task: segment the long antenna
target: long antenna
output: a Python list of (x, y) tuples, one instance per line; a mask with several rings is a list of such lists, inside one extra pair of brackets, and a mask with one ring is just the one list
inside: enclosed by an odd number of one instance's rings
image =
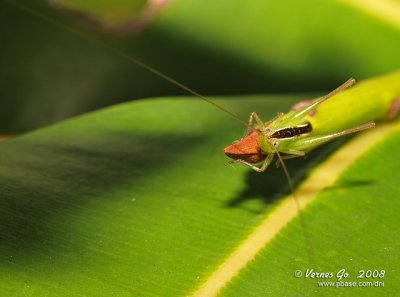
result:
[(291, 177), (287, 168), (278, 150), (273, 146), (272, 146), (274, 149), (276, 154), (277, 154), (279, 162), (281, 165), (285, 175), (288, 182), (289, 187), (292, 194), (295, 200), (298, 209), (300, 212), (300, 206), (298, 201), (295, 195), (293, 182), (292, 181)]
[(223, 112), (234, 119), (247, 127), (246, 123), (236, 115), (219, 105), (187, 86), (177, 81), (171, 77), (156, 69), (150, 66), (129, 54), (112, 46), (111, 45), (93, 37), (89, 36), (62, 23), (53, 18), (43, 14), (30, 7), (12, 0), (4, 0), (11, 5), (19, 8), (37, 17), (47, 21), (73, 34), (81, 37), (85, 39), (96, 43), (106, 49), (134, 64), (146, 70), (167, 81), (176, 86), (201, 99), (207, 102)]
[(308, 250), (309, 261), (311, 264), (315, 263), (314, 257), (314, 253), (311, 244), (308, 244), (311, 242), (310, 237), (303, 219), (303, 212), (301, 208), (300, 202), (297, 197), (294, 190), (294, 186), (291, 177), (283, 159), (281, 155), (277, 149), (273, 146), (272, 146), (274, 149), (278, 157), (279, 162), (281, 165), (288, 182), (289, 187), (295, 202), (297, 210), (299, 216), (299, 220), (305, 241), (306, 241), (306, 246)]

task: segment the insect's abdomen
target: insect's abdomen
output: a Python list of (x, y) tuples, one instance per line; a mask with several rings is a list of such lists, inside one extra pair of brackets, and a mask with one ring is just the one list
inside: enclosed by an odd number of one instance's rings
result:
[(400, 71), (376, 78), (363, 81), (359, 83), (351, 89), (342, 92), (336, 95), (332, 99), (328, 100), (317, 107), (314, 114), (308, 115), (306, 119), (310, 122), (313, 128), (313, 135), (332, 133), (360, 125), (367, 122), (374, 121), (383, 120), (391, 113), (391, 109), (398, 102), (397, 107), (400, 103)]

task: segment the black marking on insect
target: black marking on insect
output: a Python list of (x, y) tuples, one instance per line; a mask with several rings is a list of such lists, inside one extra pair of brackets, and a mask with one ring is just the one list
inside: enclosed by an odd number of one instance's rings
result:
[(292, 137), (310, 133), (312, 131), (312, 127), (310, 123), (308, 122), (305, 124), (303, 124), (295, 127), (289, 128), (284, 128), (279, 130), (275, 132), (271, 135), (271, 138), (290, 138)]

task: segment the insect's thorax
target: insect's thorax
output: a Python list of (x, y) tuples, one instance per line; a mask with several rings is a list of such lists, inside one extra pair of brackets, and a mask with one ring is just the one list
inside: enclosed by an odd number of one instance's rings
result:
[(307, 123), (293, 127), (289, 127), (283, 128), (274, 132), (270, 137), (273, 138), (283, 139), (290, 138), (297, 136), (308, 134), (312, 131), (312, 127), (310, 123), (308, 121)]
[(283, 148), (290, 147), (291, 140), (303, 135), (308, 135), (312, 130), (311, 124), (309, 122), (292, 127), (287, 127), (277, 130), (272, 130), (268, 128), (264, 131), (262, 131), (255, 129), (248, 133), (245, 137), (229, 146), (224, 149), (224, 153), (229, 157), (235, 160), (239, 159), (251, 163), (257, 163), (263, 161), (268, 154), (274, 154), (278, 151), (281, 151), (280, 145)]
[(284, 154), (288, 152), (291, 148), (294, 143), (301, 137), (309, 135), (312, 131), (312, 127), (309, 122), (305, 122), (294, 126), (284, 126), (280, 129), (274, 130), (269, 127), (266, 128), (267, 133), (263, 133), (259, 137), (259, 144), (263, 153), (266, 154), (274, 154), (277, 152)]

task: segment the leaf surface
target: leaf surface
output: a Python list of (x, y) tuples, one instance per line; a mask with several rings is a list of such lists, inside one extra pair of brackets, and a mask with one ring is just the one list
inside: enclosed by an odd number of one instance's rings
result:
[[(211, 2), (200, 0), (177, 0), (170, 3), (149, 28), (140, 34), (119, 38), (96, 34), (86, 26), (78, 26), (78, 20), (51, 8), (41, 1), (19, 1), (47, 16), (61, 22), (68, 27), (112, 45), (156, 68), (203, 94), (247, 94), (330, 90), (350, 77), (361, 79), (380, 74), (396, 69), (400, 63), (400, 47), (399, 28), (391, 24), (385, 15), (372, 14), (353, 2), (364, 3), (379, 2), (383, 8), (385, 2), (398, 3), (392, 0), (344, 1), (322, 1), (315, 6), (315, 1), (216, 0)], [(97, 43), (86, 40), (47, 21), (8, 4), (4, 0), (0, 4), (0, 33), (4, 38), (0, 52), (1, 71), (0, 76), (1, 103), (0, 108), (0, 133), (15, 133), (41, 127), (68, 117), (123, 101), (139, 98), (187, 94), (183, 91), (106, 50)], [(78, 1), (95, 15), (105, 1)], [(114, 9), (128, 11), (132, 8), (121, 9), (125, 1), (132, 5), (132, 0), (107, 1), (107, 5), (115, 5)], [(399, 9), (389, 9), (395, 15), (400, 15)]]
[[(184, 296), (195, 292), (265, 217), (272, 213), (288, 189), (282, 171), (271, 166), (265, 174), (256, 174), (241, 166), (223, 166), (228, 161), (222, 152), (222, 148), (243, 135), (243, 126), (196, 99), (163, 98), (120, 105), (95, 112), (4, 142), (0, 144), (0, 194), (0, 254), (2, 258), (0, 293), (14, 296)], [(319, 291), (312, 282), (293, 279), (293, 269), (303, 269), (314, 263), (316, 269), (333, 269), (340, 265), (350, 269), (361, 268), (384, 269), (388, 270), (388, 287), (378, 289), (382, 292), (393, 292), (396, 283), (393, 271), (398, 255), (398, 237), (392, 230), (396, 230), (397, 191), (395, 186), (397, 154), (395, 148), (399, 141), (399, 133), (377, 147), (348, 170), (337, 186), (323, 193), (302, 215), (310, 238), (305, 239), (301, 236), (299, 220), (295, 220), (276, 237), (220, 294), (231, 296), (251, 285), (253, 296), (298, 292), (306, 284), (314, 289), (309, 295)], [(258, 96), (216, 101), (244, 118), (250, 111), (257, 110), (266, 120), (279, 111), (285, 111), (301, 97)], [(288, 167), (296, 182), (306, 177), (310, 169), (337, 147), (338, 142), (310, 154), (307, 160), (288, 160)], [(316, 262), (308, 262), (308, 247), (314, 251)], [(324, 294), (338, 293), (325, 289)], [(367, 290), (368, 295), (379, 291)]]

